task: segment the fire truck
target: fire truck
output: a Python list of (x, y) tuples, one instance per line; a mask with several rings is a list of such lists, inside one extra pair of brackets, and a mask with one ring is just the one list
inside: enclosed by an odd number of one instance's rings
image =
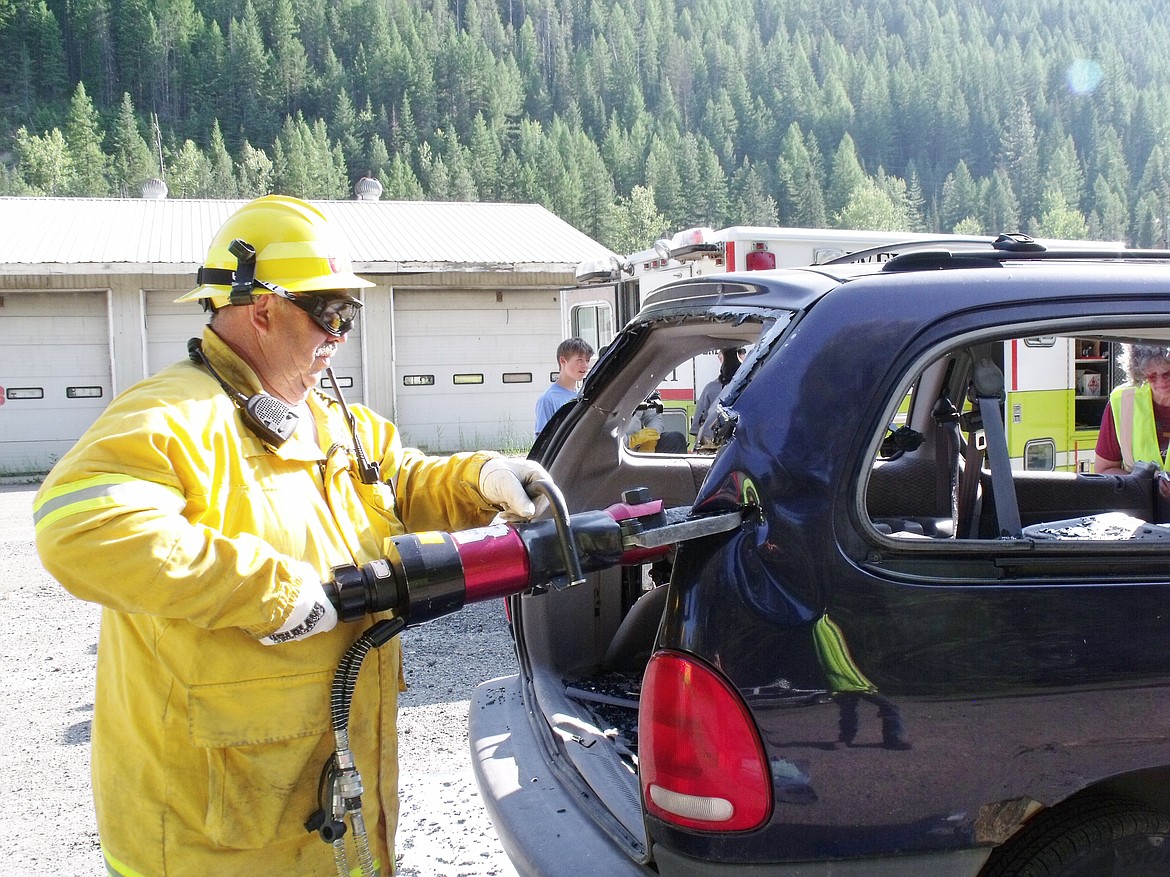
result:
[[(581, 263), (576, 273), (577, 285), (562, 294), (562, 320), (564, 337), (582, 337), (600, 351), (612, 340), (614, 333), (635, 315), (648, 295), (670, 282), (696, 276), (822, 264), (856, 254), (857, 260), (884, 261), (894, 257), (908, 243), (951, 243), (990, 242), (993, 238), (923, 233), (738, 226), (718, 230), (694, 227), (628, 256)], [(1060, 337), (1019, 338), (1004, 345), (1001, 365), (1006, 381), (1005, 418), (1013, 466), (1023, 469), (1092, 471), (1097, 433), (1107, 397), (1114, 385), (1123, 380), (1118, 346), (1083, 339)], [(716, 350), (680, 365), (659, 387), (669, 428), (687, 432), (699, 391), (719, 373)], [(1125, 247), (1120, 242), (1039, 240), (1041, 245), (1115, 250)]]

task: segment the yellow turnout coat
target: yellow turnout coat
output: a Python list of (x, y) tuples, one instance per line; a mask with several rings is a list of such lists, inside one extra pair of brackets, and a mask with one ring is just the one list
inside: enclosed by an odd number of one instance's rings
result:
[[(98, 830), (109, 871), (128, 877), (177, 877), (181, 875), (329, 875), (335, 873), (331, 847), (302, 826), (317, 806), (317, 780), (332, 749), (329, 691), (337, 662), (368, 623), (345, 624), (303, 641), (267, 646), (257, 641), (283, 625), (300, 589), (294, 561), (307, 561), (325, 581), (333, 567), (378, 559), (387, 538), (406, 531), (479, 527), (493, 516), (476, 488), (485, 453), (435, 457), (401, 447), (395, 426), (361, 406), (352, 406), (361, 442), (387, 483), (364, 485), (357, 479), (350, 434), (339, 405), (319, 392), (309, 399), (321, 447), (295, 437), (273, 451), (248, 431), (222, 388), (201, 367), (182, 361), (121, 394), (46, 479), (33, 503), (38, 551), (47, 570), (74, 595), (103, 605), (92, 742), (92, 775)], [(391, 873), (397, 809), (396, 707), (402, 678), (398, 639), (367, 656), (359, 677), (350, 723), (351, 747), (365, 784), (363, 803), (373, 851), (384, 875)], [(206, 355), (229, 383), (249, 396), (262, 388), (255, 374), (208, 328), (203, 341)]]

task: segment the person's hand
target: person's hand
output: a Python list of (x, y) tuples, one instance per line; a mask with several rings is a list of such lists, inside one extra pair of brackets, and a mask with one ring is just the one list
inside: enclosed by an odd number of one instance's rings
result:
[(548, 500), (543, 496), (531, 497), (529, 491), (533, 483), (539, 480), (551, 480), (549, 474), (538, 464), (528, 460), (502, 457), (491, 457), (481, 468), (478, 490), (488, 503), (502, 509), (502, 519), (508, 521), (528, 520), (548, 506)]
[(287, 621), (275, 632), (259, 640), (263, 645), (273, 645), (305, 639), (316, 634), (331, 630), (337, 625), (338, 617), (336, 609), (326, 596), (321, 580), (315, 570), (307, 563), (299, 562), (294, 565), (294, 571), (301, 580), (301, 587), (297, 600)]

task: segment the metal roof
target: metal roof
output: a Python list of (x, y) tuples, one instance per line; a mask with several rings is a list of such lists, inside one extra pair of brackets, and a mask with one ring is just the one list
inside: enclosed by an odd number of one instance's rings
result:
[[(583, 260), (610, 257), (611, 252), (540, 205), (504, 203), (355, 201), (312, 201), (347, 238), (355, 270), (388, 273), (434, 270), (470, 270), (571, 271)], [(57, 272), (134, 271), (172, 265), (187, 271), (201, 263), (214, 232), (246, 200), (50, 198), (2, 197), (0, 201), (0, 274), (22, 274), (38, 266)]]

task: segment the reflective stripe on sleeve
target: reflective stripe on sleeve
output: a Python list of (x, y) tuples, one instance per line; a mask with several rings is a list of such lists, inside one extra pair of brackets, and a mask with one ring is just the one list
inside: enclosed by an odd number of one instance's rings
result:
[(127, 866), (114, 857), (103, 847), (102, 852), (107, 874), (111, 877), (143, 877), (143, 875)]
[(155, 508), (168, 512), (179, 513), (186, 507), (186, 499), (177, 491), (163, 485), (123, 475), (112, 474), (99, 476), (60, 486), (48, 491), (33, 508), (35, 531), (67, 516), (100, 509), (124, 506), (135, 508)]

